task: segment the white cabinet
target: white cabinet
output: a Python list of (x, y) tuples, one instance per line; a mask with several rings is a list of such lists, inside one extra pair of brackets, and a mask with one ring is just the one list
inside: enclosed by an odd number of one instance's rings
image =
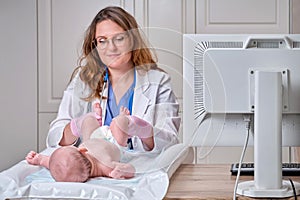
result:
[(95, 15), (103, 8), (108, 5), (120, 5), (120, 1), (114, 0), (89, 0), (88, 3), (84, 0), (45, 0), (41, 1), (38, 1), (38, 47), (39, 64), (39, 113), (50, 112), (57, 112), (60, 101), (64, 90), (69, 82), (72, 72), (78, 65), (78, 61), (81, 51), (81, 45), (83, 41), (84, 33)]
[(50, 124), (55, 118), (57, 114), (58, 113), (39, 113), (38, 118), (39, 116), (38, 136), (38, 150), (39, 152), (45, 149), (46, 147), (46, 140), (48, 132), (50, 125)]
[(23, 159), (29, 150), (37, 150), (37, 86), (37, 27), (36, 0), (1, 0), (0, 3), (0, 76), (0, 108), (1, 112), (0, 119), (0, 133), (1, 137), (0, 144), (0, 171), (9, 167)]
[(196, 33), (243, 33), (245, 34), (250, 33), (289, 33), (289, 0), (215, 0), (201, 0), (195, 2), (197, 3), (196, 10)]

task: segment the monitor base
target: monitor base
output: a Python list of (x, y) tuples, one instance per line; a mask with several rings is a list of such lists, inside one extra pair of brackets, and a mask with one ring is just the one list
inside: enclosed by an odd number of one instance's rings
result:
[[(287, 181), (283, 180), (282, 183), (282, 188), (278, 189), (256, 189), (254, 181), (248, 181), (242, 182), (238, 184), (237, 193), (237, 194), (250, 197), (255, 197), (262, 198), (266, 197), (279, 198), (289, 197), (294, 196), (294, 193), (293, 188), (290, 182), (291, 181)], [(296, 195), (299, 195), (300, 193), (300, 183), (296, 182), (293, 182), (295, 189)]]

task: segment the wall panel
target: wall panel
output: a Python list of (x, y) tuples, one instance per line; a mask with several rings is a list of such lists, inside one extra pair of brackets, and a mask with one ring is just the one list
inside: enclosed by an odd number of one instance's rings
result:
[(219, 0), (202, 0), (200, 1), (196, 1), (197, 5), (196, 6), (196, 29), (197, 33), (289, 33), (289, 0), (225, 0), (227, 1)]
[(84, 33), (93, 18), (100, 10), (108, 5), (121, 5), (123, 1), (117, 0), (105, 0), (107, 1), (91, 0), (87, 1), (81, 0), (45, 0), (43, 1), (39, 1), (38, 10), (39, 50), (39, 112), (57, 112), (60, 101), (64, 90), (69, 82), (72, 72), (78, 65), (78, 61), (81, 51), (81, 46), (83, 41)]

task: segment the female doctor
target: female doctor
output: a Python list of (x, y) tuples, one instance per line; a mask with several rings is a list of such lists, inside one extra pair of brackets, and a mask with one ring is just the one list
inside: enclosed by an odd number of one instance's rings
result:
[(140, 151), (149, 151), (158, 152), (174, 144), (178, 143), (178, 131), (181, 119), (178, 115), (179, 105), (172, 90), (170, 76), (160, 69), (158, 67), (149, 48), (147, 48), (146, 43), (138, 29), (138, 25), (134, 17), (119, 7), (106, 7), (97, 14), (86, 31), (82, 51), (82, 55), (80, 61), (80, 66), (74, 72), (71, 80), (65, 91), (59, 108), (57, 117), (51, 124), (47, 139), (47, 147), (53, 147), (71, 145), (75, 145), (80, 139), (71, 132), (70, 121), (93, 112), (92, 107), (95, 102), (99, 102), (102, 109), (102, 120), (101, 125), (110, 125), (113, 118), (119, 114), (120, 107), (123, 106), (129, 109), (131, 115), (134, 115), (150, 123), (153, 127), (153, 137), (149, 137), (149, 140), (142, 140), (138, 137), (132, 137), (131, 144), (134, 149)]

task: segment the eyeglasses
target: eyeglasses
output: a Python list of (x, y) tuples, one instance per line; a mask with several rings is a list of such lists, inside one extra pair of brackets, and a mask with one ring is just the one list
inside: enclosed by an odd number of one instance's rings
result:
[(101, 36), (96, 38), (95, 41), (94, 41), (98, 49), (102, 50), (106, 48), (109, 44), (110, 40), (114, 46), (121, 47), (125, 45), (128, 34), (126, 33), (119, 33), (110, 38), (111, 39)]

